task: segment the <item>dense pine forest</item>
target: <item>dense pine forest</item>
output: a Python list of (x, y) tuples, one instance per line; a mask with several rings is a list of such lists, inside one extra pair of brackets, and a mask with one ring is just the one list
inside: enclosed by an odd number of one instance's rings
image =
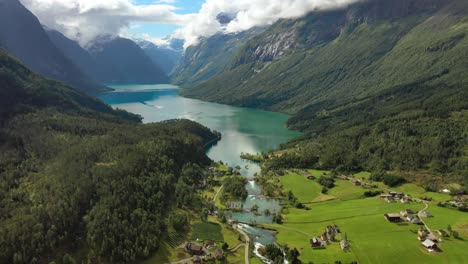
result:
[(195, 208), (201, 205), (193, 187), (201, 176), (202, 168), (210, 163), (204, 152), (206, 143), (216, 138), (215, 134), (207, 128), (187, 120), (171, 121), (156, 124), (142, 125), (140, 117), (123, 111), (116, 111), (99, 101), (58, 82), (45, 79), (27, 69), (4, 51), (0, 52), (0, 263), (46, 263), (58, 259), (64, 263), (74, 263), (71, 255), (83, 251), (83, 259), (116, 262), (127, 262), (147, 256), (158, 248), (160, 239), (168, 224), (169, 217), (178, 207)]

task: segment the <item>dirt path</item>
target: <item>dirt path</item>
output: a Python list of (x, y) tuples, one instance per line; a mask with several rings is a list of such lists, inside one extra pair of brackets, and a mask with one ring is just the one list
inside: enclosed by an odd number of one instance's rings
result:
[(433, 235), (432, 231), (423, 219), (422, 214), (422, 213), (428, 209), (429, 205), (428, 203), (422, 200), (417, 200), (424, 203), (425, 205), (425, 207), (418, 212), (418, 216), (421, 221), (424, 225), (428, 232), (432, 235)]
[(234, 228), (242, 234), (246, 242), (244, 244), (246, 248), (245, 253), (245, 264), (249, 264), (249, 256), (250, 240), (249, 236), (241, 229), (237, 227), (237, 224)]
[(217, 197), (222, 189), (223, 189), (224, 185), (222, 185), (218, 190), (215, 195), (213, 199), (213, 201), (216, 205), (216, 201)]

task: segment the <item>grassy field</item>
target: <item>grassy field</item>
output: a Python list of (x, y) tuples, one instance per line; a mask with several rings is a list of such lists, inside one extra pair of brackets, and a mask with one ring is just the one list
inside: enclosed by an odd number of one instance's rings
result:
[[(348, 181), (336, 180), (336, 187), (330, 189), (326, 200), (320, 192), (321, 188), (317, 182), (308, 180), (302, 174), (289, 174), (279, 178), (285, 190), (292, 190), (294, 194), (301, 202), (308, 203), (309, 210), (303, 210), (292, 208), (287, 208), (288, 214), (284, 215), (284, 225), (267, 225), (278, 230), (277, 238), (279, 243), (285, 243), (300, 250), (303, 263), (310, 261), (314, 263), (333, 263), (337, 260), (347, 263), (354, 261), (362, 263), (468, 263), (468, 236), (462, 229), (466, 229), (468, 225), (468, 214), (455, 210), (436, 206), (437, 201), (444, 201), (450, 199), (449, 195), (438, 193), (427, 193), (421, 188), (413, 184), (408, 184), (392, 189), (411, 194), (416, 197), (425, 196), (435, 199), (430, 203), (428, 210), (435, 216), (426, 220), (431, 229), (446, 229), (449, 224), (455, 229), (460, 229), (461, 239), (448, 238), (439, 244), (443, 252), (437, 253), (429, 253), (421, 246), (416, 233), (419, 226), (405, 223), (399, 224), (388, 223), (382, 215), (388, 213), (396, 213), (405, 209), (419, 210), (425, 207), (423, 203), (404, 204), (400, 203), (388, 203), (378, 198), (361, 198), (365, 189), (354, 185)], [(352, 250), (346, 252), (342, 252), (338, 242), (334, 242), (325, 249), (317, 250), (311, 248), (309, 244), (310, 237), (321, 235), (326, 226), (334, 223), (339, 226), (342, 232), (346, 232)], [(369, 174), (363, 173), (356, 178), (367, 178)], [(324, 172), (311, 171), (314, 175), (318, 176)]]
[[(221, 248), (223, 242), (228, 243), (230, 249), (241, 243), (238, 233), (219, 223), (216, 217), (209, 216), (208, 222), (194, 222), (192, 225), (191, 240), (195, 240), (198, 238), (204, 240), (212, 240), (217, 242), (217, 246), (209, 251), (213, 251), (217, 248)], [(170, 241), (172, 237), (167, 237), (157, 252), (147, 260), (138, 263), (145, 264), (161, 264), (190, 258), (190, 256), (183, 248), (171, 245), (168, 241)], [(243, 263), (245, 251), (243, 247), (234, 253), (227, 254), (227, 263), (238, 264)]]

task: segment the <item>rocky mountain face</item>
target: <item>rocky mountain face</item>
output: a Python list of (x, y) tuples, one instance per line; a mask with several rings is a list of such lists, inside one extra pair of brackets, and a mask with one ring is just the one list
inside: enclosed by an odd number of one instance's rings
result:
[(392, 1), (380, 0), (373, 0), (350, 6), (349, 8), (343, 9), (312, 13), (304, 18), (296, 19), (284, 20), (277, 23), (264, 33), (257, 36), (248, 42), (240, 56), (234, 65), (242, 64), (257, 61), (271, 61), (280, 59), (284, 56), (295, 52), (309, 50), (331, 41), (337, 38), (342, 34), (364, 23), (377, 23), (381, 21), (395, 20), (413, 16), (427, 16), (440, 9), (447, 2), (442, 0), (417, 0), (413, 1), (401, 0)]
[[(308, 111), (318, 105), (333, 108), (396, 87), (426, 80), (443, 79), (462, 81), (465, 77), (458, 78), (468, 65), (459, 60), (454, 60), (465, 47), (468, 31), (466, 23), (467, 2), (460, 0), (447, 1), (433, 0), (401, 0), (395, 1), (371, 0), (352, 5), (345, 9), (310, 14), (303, 18), (279, 21), (264, 32), (249, 39), (228, 64), (225, 70), (199, 85), (195, 85), (185, 91), (185, 95), (206, 100), (237, 105), (262, 108), (293, 113)], [(302, 120), (292, 119), (299, 123), (308, 123)], [(306, 129), (308, 125), (300, 125), (300, 129)]]
[(0, 46), (33, 70), (47, 77), (64, 82), (87, 92), (96, 92), (108, 89), (92, 81), (90, 77), (82, 73), (77, 66), (72, 63), (51, 41), (36, 17), (30, 12), (17, 0), (0, 0)]
[(236, 34), (218, 34), (208, 38), (202, 39), (199, 45), (187, 48), (184, 55), (180, 61), (172, 76), (173, 82), (180, 85), (185, 85), (203, 82), (218, 74), (222, 73), (229, 65), (236, 55), (247, 41), (264, 30), (261, 28), (256, 28), (248, 31)]

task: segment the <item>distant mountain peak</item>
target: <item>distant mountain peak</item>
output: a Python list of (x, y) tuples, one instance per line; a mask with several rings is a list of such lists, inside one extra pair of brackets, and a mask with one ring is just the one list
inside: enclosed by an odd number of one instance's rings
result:
[(226, 25), (228, 24), (236, 18), (237, 14), (238, 13), (232, 13), (220, 12), (216, 17), (217, 21), (222, 25)]

